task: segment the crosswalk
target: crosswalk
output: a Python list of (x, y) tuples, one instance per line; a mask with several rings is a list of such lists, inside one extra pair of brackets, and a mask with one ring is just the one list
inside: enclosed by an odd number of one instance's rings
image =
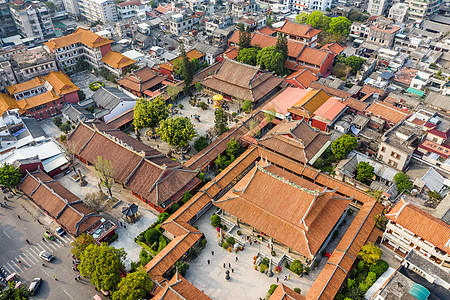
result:
[[(40, 252), (45, 251), (52, 253), (64, 246), (69, 246), (74, 241), (69, 235), (63, 235), (65, 236), (58, 237), (53, 241), (48, 240), (42, 241), (42, 240), (37, 243), (33, 243), (22, 249), (22, 250), (15, 258), (3, 265), (3, 267), (9, 274), (13, 273), (20, 274), (23, 270), (27, 270), (36, 265), (40, 265), (43, 261), (39, 255)], [(19, 259), (22, 263), (22, 265), (19, 264)]]

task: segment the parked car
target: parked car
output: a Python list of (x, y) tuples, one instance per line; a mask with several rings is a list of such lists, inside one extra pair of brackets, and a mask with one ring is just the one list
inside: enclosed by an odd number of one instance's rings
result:
[(44, 234), (45, 237), (51, 240), (54, 240), (55, 238), (49, 231), (45, 231)]
[(56, 230), (56, 233), (60, 236), (64, 235), (65, 234), (65, 230), (60, 227), (59, 226)]
[(43, 251), (41, 252), (40, 252), (39, 256), (43, 259), (49, 262), (54, 258), (54, 256), (48, 252), (47, 251)]
[(34, 278), (34, 279), (31, 283), (29, 287), (29, 290), (31, 295), (35, 295), (39, 287), (42, 280), (41, 278)]

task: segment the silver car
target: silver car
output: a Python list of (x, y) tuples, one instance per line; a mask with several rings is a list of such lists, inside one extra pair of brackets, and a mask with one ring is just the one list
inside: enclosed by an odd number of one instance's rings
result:
[(31, 295), (35, 295), (39, 287), (42, 280), (41, 278), (35, 278), (31, 283), (29, 287), (29, 292), (30, 290)]
[(48, 252), (47, 251), (43, 251), (41, 252), (40, 252), (39, 256), (43, 259), (49, 262), (54, 258), (54, 256)]

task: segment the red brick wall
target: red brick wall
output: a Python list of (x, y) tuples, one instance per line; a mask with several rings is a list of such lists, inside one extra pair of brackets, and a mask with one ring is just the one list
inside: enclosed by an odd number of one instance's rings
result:
[(324, 123), (318, 120), (312, 119), (311, 120), (311, 126), (315, 128), (319, 129), (323, 131), (327, 131), (327, 124)]
[(332, 54), (329, 54), (323, 63), (320, 67), (320, 74), (322, 75), (326, 73), (326, 72), (332, 68), (333, 61), (334, 57)]
[(111, 51), (111, 44), (106, 44), (108, 45), (104, 45), (100, 47), (100, 50), (102, 57), (107, 53), (110, 51)]
[(65, 95), (62, 97), (63, 103), (76, 103), (80, 100), (79, 99), (77, 92), (76, 91)]

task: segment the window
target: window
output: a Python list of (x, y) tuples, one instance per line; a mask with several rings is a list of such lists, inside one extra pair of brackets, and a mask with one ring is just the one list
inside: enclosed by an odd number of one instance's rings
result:
[(381, 160), (383, 159), (383, 155), (379, 155), (378, 159)]
[(394, 159), (398, 159), (402, 156), (401, 155), (393, 151), (391, 153), (391, 157), (396, 158)]
[(384, 146), (381, 148), (381, 152), (385, 152), (386, 148)]
[(397, 167), (398, 163), (391, 160), (389, 160), (388, 162), (388, 166), (389, 165), (395, 168)]
[(439, 140), (435, 137), (433, 137), (432, 141), (435, 142), (437, 142)]

